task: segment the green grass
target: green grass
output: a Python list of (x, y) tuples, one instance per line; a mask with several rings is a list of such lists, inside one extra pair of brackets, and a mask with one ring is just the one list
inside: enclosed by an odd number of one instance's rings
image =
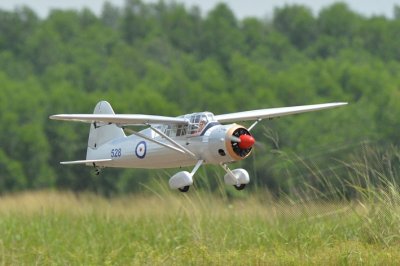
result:
[(3, 265), (47, 265), (51, 264), (86, 265), (235, 265), (314, 265), (400, 264), (400, 212), (398, 202), (385, 203), (388, 199), (400, 194), (396, 189), (391, 196), (384, 192), (377, 191), (374, 195), (385, 198), (372, 200), (370, 194), (363, 201), (327, 203), (320, 202), (296, 203), (288, 200), (277, 202), (259, 192), (255, 195), (248, 192), (242, 199), (231, 200), (193, 190), (186, 194), (171, 192), (155, 193), (151, 195), (129, 196), (107, 199), (90, 194), (78, 194), (46, 191), (23, 193), (0, 197), (0, 260)]

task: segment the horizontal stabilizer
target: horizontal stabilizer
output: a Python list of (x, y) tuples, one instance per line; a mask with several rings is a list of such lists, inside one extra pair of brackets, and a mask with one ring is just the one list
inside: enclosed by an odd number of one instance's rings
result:
[(109, 162), (113, 160), (111, 159), (96, 159), (94, 160), (83, 160), (71, 161), (67, 161), (61, 162), (59, 163), (65, 165), (72, 164), (83, 164), (100, 163)]

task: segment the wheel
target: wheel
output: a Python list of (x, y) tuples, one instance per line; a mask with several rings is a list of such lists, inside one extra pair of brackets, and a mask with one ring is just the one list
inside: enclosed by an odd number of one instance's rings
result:
[(177, 188), (179, 189), (179, 191), (183, 192), (187, 192), (189, 190), (190, 186), (185, 186), (181, 188)]
[(238, 185), (234, 185), (235, 189), (241, 191), (239, 190), (243, 190), (245, 188), (246, 184), (242, 184)]

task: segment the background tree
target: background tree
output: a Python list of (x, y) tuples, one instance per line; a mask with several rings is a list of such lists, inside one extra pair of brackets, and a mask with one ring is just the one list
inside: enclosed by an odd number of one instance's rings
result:
[(312, 14), (312, 11), (308, 8), (304, 6), (300, 5), (295, 5), (287, 6), (275, 9), (273, 23), (275, 28), (283, 34), (288, 37), (292, 44), (298, 48), (302, 49), (306, 48), (309, 44), (314, 42), (317, 34), (317, 25), (316, 20)]

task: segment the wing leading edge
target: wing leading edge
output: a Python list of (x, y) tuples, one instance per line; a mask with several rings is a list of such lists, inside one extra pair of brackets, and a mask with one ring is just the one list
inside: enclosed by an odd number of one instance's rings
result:
[(232, 113), (228, 114), (216, 115), (215, 118), (217, 120), (221, 123), (226, 123), (230, 122), (254, 120), (271, 118), (283, 116), (300, 113), (309, 112), (326, 109), (333, 108), (348, 104), (345, 102), (340, 102), (336, 103), (331, 103), (310, 105), (287, 107), (276, 108), (262, 109), (250, 111)]
[(150, 115), (134, 114), (59, 114), (50, 116), (50, 119), (57, 120), (71, 121), (84, 122), (90, 123), (95, 122), (112, 123), (123, 126), (126, 125), (136, 125), (159, 124), (164, 124), (187, 125), (188, 123), (187, 119), (176, 117), (171, 117)]

